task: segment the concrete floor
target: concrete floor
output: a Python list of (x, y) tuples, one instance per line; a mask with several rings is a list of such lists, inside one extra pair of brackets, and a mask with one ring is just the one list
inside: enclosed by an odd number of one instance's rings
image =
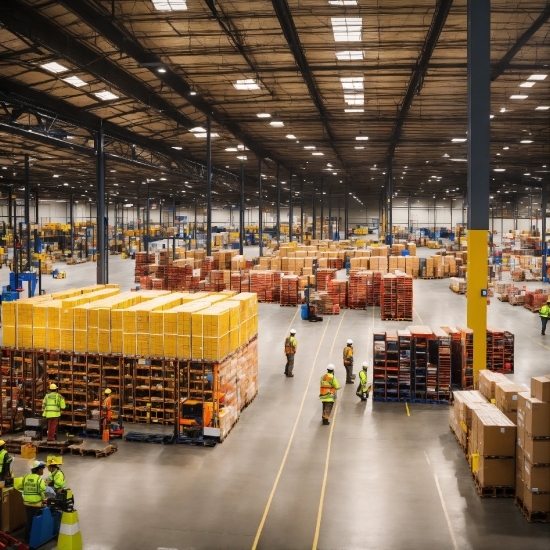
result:
[[(105, 459), (65, 456), (63, 469), (76, 496), (85, 550), (239, 550), (251, 548), (258, 536), (257, 549), (274, 550), (336, 549), (401, 550), (511, 549), (548, 550), (550, 546), (550, 524), (528, 524), (511, 499), (479, 499), (462, 453), (448, 427), (448, 407), (442, 406), (409, 405), (411, 417), (407, 416), (404, 404), (358, 402), (352, 385), (343, 385), (331, 426), (321, 426), (318, 381), (328, 362), (335, 362), (340, 383), (345, 380), (340, 354), (347, 338), (354, 339), (356, 364), (372, 356), (372, 330), (401, 328), (411, 323), (381, 322), (378, 310), (344, 311), (340, 316), (326, 316), (321, 324), (300, 321), (298, 309), (260, 303), (260, 389), (258, 395), (224, 443), (212, 449), (120, 442), (118, 452)], [(489, 324), (511, 330), (516, 336), (516, 374), (509, 378), (528, 385), (530, 377), (550, 372), (547, 358), (550, 345), (540, 334), (538, 315), (493, 299), (489, 308)], [(432, 326), (465, 324), (465, 298), (449, 291), (448, 280), (415, 281), (415, 323)], [(94, 283), (95, 265), (67, 266), (67, 280), (45, 280), (46, 291)], [(298, 348), (294, 379), (284, 377), (283, 340), (291, 325), (297, 329)], [(133, 284), (133, 262), (111, 256), (111, 282), (120, 282), (124, 291)], [(27, 461), (16, 459), (16, 474), (25, 473)], [(0, 280), (7, 278), (7, 270), (1, 269)]]

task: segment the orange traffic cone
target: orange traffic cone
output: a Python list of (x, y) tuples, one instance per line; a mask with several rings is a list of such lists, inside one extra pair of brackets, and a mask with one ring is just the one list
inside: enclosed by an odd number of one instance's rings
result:
[(102, 435), (102, 441), (104, 441), (108, 442), (110, 439), (110, 434), (109, 429), (104, 429)]

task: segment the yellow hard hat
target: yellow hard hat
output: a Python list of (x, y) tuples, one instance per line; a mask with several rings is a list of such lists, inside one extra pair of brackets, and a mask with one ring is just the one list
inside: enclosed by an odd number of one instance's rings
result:
[(53, 465), (62, 465), (63, 463), (62, 457), (58, 456), (56, 456), (50, 455), (52, 456), (48, 456), (47, 459), (46, 465), (48, 466)]
[(51, 383), (53, 384), (50, 384), (49, 388), (50, 390), (54, 390), (58, 389), (57, 385), (55, 383)]
[(112, 393), (112, 390), (110, 388), (106, 388), (104, 391), (105, 395), (106, 393), (107, 395)]
[(4, 440), (0, 440), (0, 446), (1, 446), (5, 445), (5, 441)]

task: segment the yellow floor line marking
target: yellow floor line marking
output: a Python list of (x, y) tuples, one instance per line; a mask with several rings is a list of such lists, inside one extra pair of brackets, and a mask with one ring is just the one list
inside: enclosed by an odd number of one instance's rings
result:
[(426, 459), (432, 470), (436, 485), (439, 496), (446, 520), (451, 537), (454, 549), (458, 550), (458, 546), (456, 538), (445, 503), (439, 482), (437, 477), (433, 469), (430, 461), (428, 456), (426, 452), (424, 452)]
[(407, 416), (410, 417), (411, 415), (410, 416), (410, 411), (408, 405), (408, 403), (405, 403), (406, 411)]
[(289, 325), (289, 327), (286, 333), (287, 334), (289, 333), (290, 329), (291, 329), (297, 315), (300, 310), (301, 309), (297, 309), (297, 310), (294, 315)]
[(258, 529), (252, 546), (252, 550), (256, 550), (273, 498), (275, 493), (292, 444), (293, 440), (306, 398), (322, 343), (330, 322), (329, 318), (322, 335), (319, 341), (319, 345), (313, 362), (308, 381), (294, 425), (290, 438), (288, 443), (279, 469), (273, 486), (271, 491)]
[(416, 309), (417, 308), (413, 308), (413, 310), (416, 314), (420, 320), (421, 324), (424, 325), (424, 324), (421, 317)]
[(346, 312), (344, 312), (341, 318), (332, 344), (329, 356), (329, 358), (331, 358), (339, 331), (341, 327), (341, 325), (345, 316)]
[(529, 339), (530, 339), (541, 346), (545, 348), (550, 350), (550, 347), (549, 347), (545, 345), (528, 335), (527, 335)]

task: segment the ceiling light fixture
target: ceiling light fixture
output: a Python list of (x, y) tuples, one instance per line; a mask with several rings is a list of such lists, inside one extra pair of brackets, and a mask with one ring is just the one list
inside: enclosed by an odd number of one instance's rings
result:
[(87, 83), (76, 76), (72, 76), (61, 79), (65, 82), (78, 88), (83, 86)]
[(314, 150), (317, 148), (314, 146), (304, 146), (304, 149), (307, 150)]
[(187, 10), (186, 0), (152, 0), (154, 8), (161, 11), (180, 11)]
[(51, 62), (40, 66), (44, 69), (55, 74), (67, 71), (69, 69), (68, 68), (56, 62)]
[(535, 84), (535, 82), (533, 81), (527, 81), (529, 82), (525, 82), (519, 85), (519, 87), (526, 88), (530, 88), (534, 86)]
[[(194, 132), (193, 135), (198, 138), (206, 138), (208, 137), (208, 133), (206, 132)], [(219, 134), (214, 132), (215, 133), (211, 133), (210, 137), (212, 138), (219, 137)]]
[(497, 172), (503, 172), (506, 170), (503, 168), (495, 168), (494, 171)]
[(333, 29), (334, 38), (336, 42), (345, 42), (343, 41), (353, 42), (362, 40), (362, 18), (347, 18), (331, 18), (331, 21)]
[(344, 97), (345, 102), (349, 105), (364, 105), (364, 94), (362, 93), (346, 93), (345, 92)]
[(270, 122), (270, 125), (274, 127), (283, 127), (284, 125), (285, 124), (281, 121), (274, 121)]
[(237, 152), (238, 150), (238, 149), (234, 147), (230, 147), (225, 149), (226, 152)]
[(364, 88), (363, 84), (364, 78), (362, 77), (341, 77), (340, 79), (342, 86), (344, 90), (363, 90)]
[(462, 143), (467, 141), (467, 138), (453, 138), (451, 141), (455, 143)]
[(523, 144), (530, 144), (534, 142), (531, 140), (521, 140), (520, 143)]
[(357, 5), (357, 0), (328, 0), (329, 5), (344, 6), (353, 6)]
[(358, 141), (365, 141), (369, 139), (367, 136), (357, 136), (355, 139)]
[(232, 85), (238, 90), (242, 90), (247, 91), (258, 90), (261, 88), (260, 87), (254, 79), (241, 79), (236, 81), (237, 82)]
[(296, 136), (295, 136), (292, 134), (288, 134), (285, 136), (289, 139), (295, 139), (293, 140), (297, 139)]
[(550, 109), (550, 106), (539, 106), (534, 110), (541, 111), (545, 111)]
[(345, 113), (363, 113), (364, 111), (364, 109), (345, 109)]
[(524, 94), (514, 94), (510, 96), (510, 99), (515, 100), (524, 100), (528, 98), (528, 95)]
[(335, 52), (336, 57), (338, 61), (347, 61), (362, 60), (364, 59), (364, 55), (362, 50), (358, 50), (354, 51), (347, 51)]
[(258, 113), (257, 116), (259, 118), (271, 118), (271, 115), (267, 113)]
[(104, 101), (108, 101), (117, 99), (120, 97), (107, 90), (100, 92), (95, 92), (94, 95), (100, 99)]
[(247, 156), (237, 156), (237, 159), (242, 160), (247, 160)]
[(357, 150), (363, 150), (366, 148), (363, 146), (355, 146), (354, 148)]
[(312, 155), (315, 156), (324, 156), (324, 153), (320, 152), (313, 152)]
[(178, 146), (172, 146), (172, 149), (178, 150), (182, 150), (182, 147)]
[(542, 74), (532, 74), (528, 79), (528, 80), (541, 81), (545, 80), (547, 76), (548, 75)]

